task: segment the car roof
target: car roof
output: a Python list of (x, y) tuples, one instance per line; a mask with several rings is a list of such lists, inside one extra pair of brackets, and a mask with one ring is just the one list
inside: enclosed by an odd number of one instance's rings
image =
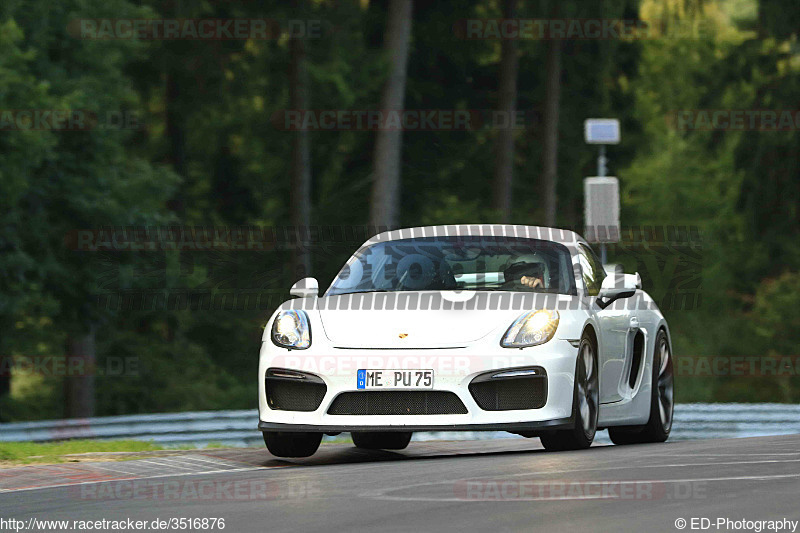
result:
[(402, 239), (449, 236), (488, 236), (525, 238), (545, 240), (573, 246), (579, 243), (587, 243), (580, 235), (570, 230), (564, 229), (536, 226), (489, 224), (462, 224), (458, 225), (448, 225), (415, 227), (391, 230), (380, 233), (369, 239), (363, 245), (368, 246), (376, 243)]

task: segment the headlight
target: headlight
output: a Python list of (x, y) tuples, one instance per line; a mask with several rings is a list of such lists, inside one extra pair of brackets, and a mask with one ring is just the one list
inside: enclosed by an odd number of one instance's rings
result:
[(309, 347), (311, 342), (310, 328), (307, 315), (304, 311), (290, 310), (280, 311), (273, 322), (271, 335), (274, 343), (279, 346), (287, 348), (300, 349), (305, 349)]
[(543, 310), (539, 310), (533, 312), (527, 313), (519, 317), (511, 326), (506, 333), (501, 342), (502, 347), (519, 348), (538, 345), (548, 342), (553, 336), (557, 328), (559, 320), (559, 315), (557, 311)]

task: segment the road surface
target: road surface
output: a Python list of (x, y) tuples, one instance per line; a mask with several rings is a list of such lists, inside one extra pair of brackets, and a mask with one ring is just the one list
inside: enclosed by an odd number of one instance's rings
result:
[[(224, 518), (226, 531), (383, 531), (571, 531), (677, 531), (686, 519), (685, 531), (691, 531), (691, 519), (710, 519), (708, 531), (743, 530), (735, 522), (718, 524), (717, 519), (744, 520), (800, 520), (800, 435), (740, 439), (692, 441), (636, 446), (597, 446), (585, 451), (545, 453), (537, 439), (455, 442), (414, 442), (402, 452), (364, 451), (347, 444), (327, 444), (311, 459), (279, 460), (263, 449), (222, 450), (144, 460), (94, 464), (93, 468), (107, 469), (107, 478), (66, 474), (68, 467), (47, 476), (43, 466), (24, 483), (19, 481), (23, 469), (0, 470), (0, 517), (7, 519), (94, 520), (152, 520), (175, 518)], [(63, 486), (38, 488), (49, 483)]]

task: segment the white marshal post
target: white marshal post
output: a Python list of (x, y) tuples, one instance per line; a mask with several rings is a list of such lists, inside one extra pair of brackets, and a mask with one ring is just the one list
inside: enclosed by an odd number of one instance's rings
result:
[(595, 144), (599, 146), (597, 177), (588, 177), (584, 179), (584, 195), (585, 201), (584, 208), (586, 231), (586, 237), (589, 242), (600, 244), (601, 260), (605, 266), (607, 261), (606, 252), (606, 243), (619, 241), (620, 230), (619, 213), (620, 209), (619, 194), (619, 186), (617, 178), (606, 176), (607, 168), (606, 145), (620, 143), (620, 128), (618, 119), (587, 119), (584, 124), (585, 143), (590, 144)]

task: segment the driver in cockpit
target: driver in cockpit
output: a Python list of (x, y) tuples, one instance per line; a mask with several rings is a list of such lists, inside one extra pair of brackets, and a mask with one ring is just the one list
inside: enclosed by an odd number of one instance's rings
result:
[(503, 286), (516, 287), (538, 288), (543, 289), (547, 288), (546, 277), (546, 267), (543, 261), (535, 255), (514, 258), (510, 265), (505, 268), (503, 272), (505, 281)]

